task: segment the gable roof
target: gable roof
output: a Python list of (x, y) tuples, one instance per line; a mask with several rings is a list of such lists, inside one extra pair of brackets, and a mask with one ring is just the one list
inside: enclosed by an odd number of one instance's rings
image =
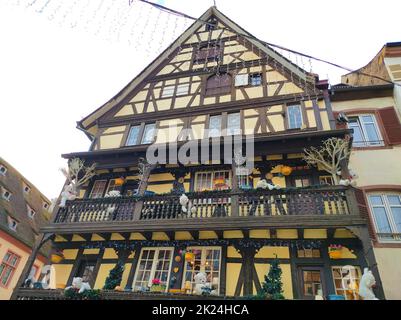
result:
[(84, 118), (80, 121), (77, 122), (77, 128), (82, 130), (88, 135), (87, 129), (96, 124), (96, 120), (104, 115), (123, 100), (153, 72), (163, 63), (165, 59), (171, 55), (176, 50), (196, 32), (201, 27), (211, 18), (214, 17), (225, 25), (229, 29), (240, 35), (246, 36), (248, 41), (263, 52), (299, 77), (301, 79), (307, 81), (308, 72), (307, 72), (281, 55), (269, 46), (265, 44), (252, 35), (230, 19), (213, 6), (211, 7), (197, 20), (162, 53), (118, 93), (106, 103)]

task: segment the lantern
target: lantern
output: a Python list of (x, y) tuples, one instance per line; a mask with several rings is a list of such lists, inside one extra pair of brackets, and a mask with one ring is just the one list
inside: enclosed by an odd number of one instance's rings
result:
[(192, 252), (189, 252), (185, 253), (185, 261), (190, 262), (192, 262), (194, 259), (194, 254)]
[(117, 178), (113, 181), (115, 182), (115, 186), (121, 186), (125, 183), (125, 179), (121, 177), (119, 178)]
[(283, 166), (281, 169), (281, 173), (285, 176), (289, 176), (292, 172), (292, 168), (288, 166)]

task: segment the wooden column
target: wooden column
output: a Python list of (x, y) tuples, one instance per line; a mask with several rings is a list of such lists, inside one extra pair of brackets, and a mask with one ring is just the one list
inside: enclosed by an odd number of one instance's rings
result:
[(236, 290), (235, 295), (240, 295), (241, 287), (243, 287), (243, 295), (245, 296), (253, 294), (253, 285), (255, 277), (254, 273), (255, 271), (254, 262), (254, 258), (257, 252), (257, 249), (253, 247), (241, 247), (235, 246), (237, 250), (241, 254), (242, 258), (242, 264)]
[(18, 295), (18, 291), (23, 285), (25, 281), (29, 275), (31, 269), (42, 246), (49, 240), (51, 240), (54, 236), (54, 234), (41, 234), (36, 240), (31, 253), (26, 263), (16, 284), (12, 294), (10, 300), (16, 300), (16, 299)]
[[(239, 216), (239, 199), (238, 195), (234, 195), (232, 196), (231, 197), (231, 215), (234, 216)], [(232, 164), (232, 188), (233, 192), (238, 192), (239, 190), (238, 182), (238, 178), (237, 174), (235, 161), (233, 161)]]
[[(145, 159), (144, 161), (139, 164), (141, 173), (141, 180), (138, 187), (138, 196), (143, 197), (147, 188), (148, 182), (151, 172), (158, 165), (154, 164), (148, 164)], [(134, 212), (134, 220), (140, 220), (140, 216), (142, 211), (143, 205), (143, 200), (139, 200), (135, 205)]]

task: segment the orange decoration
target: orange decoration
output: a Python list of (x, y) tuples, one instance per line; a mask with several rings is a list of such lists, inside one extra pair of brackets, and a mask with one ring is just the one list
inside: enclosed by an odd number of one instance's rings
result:
[(116, 178), (115, 181), (115, 185), (117, 186), (121, 186), (125, 183), (125, 179), (123, 178)]
[(291, 167), (287, 166), (283, 166), (281, 169), (281, 173), (285, 176), (287, 176), (291, 174), (293, 170)]
[(194, 254), (192, 252), (189, 252), (185, 253), (185, 261), (190, 262), (192, 262), (194, 259)]

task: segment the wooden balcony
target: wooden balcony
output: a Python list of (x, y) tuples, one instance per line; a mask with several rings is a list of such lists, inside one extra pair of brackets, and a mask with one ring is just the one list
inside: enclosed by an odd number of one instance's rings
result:
[(365, 220), (360, 215), (355, 202), (354, 189), (336, 186), (334, 187), (284, 189), (280, 190), (220, 191), (187, 194), (189, 199), (186, 210), (182, 210), (179, 200), (179, 195), (172, 194), (137, 197), (126, 197), (76, 200), (67, 202), (65, 207), (59, 209), (53, 223), (42, 229), (43, 232), (129, 232), (146, 230), (150, 231), (203, 230), (211, 228), (218, 228), (222, 230), (228, 230), (233, 228), (288, 227), (294, 227), (304, 224), (308, 226), (340, 226), (364, 224)]

